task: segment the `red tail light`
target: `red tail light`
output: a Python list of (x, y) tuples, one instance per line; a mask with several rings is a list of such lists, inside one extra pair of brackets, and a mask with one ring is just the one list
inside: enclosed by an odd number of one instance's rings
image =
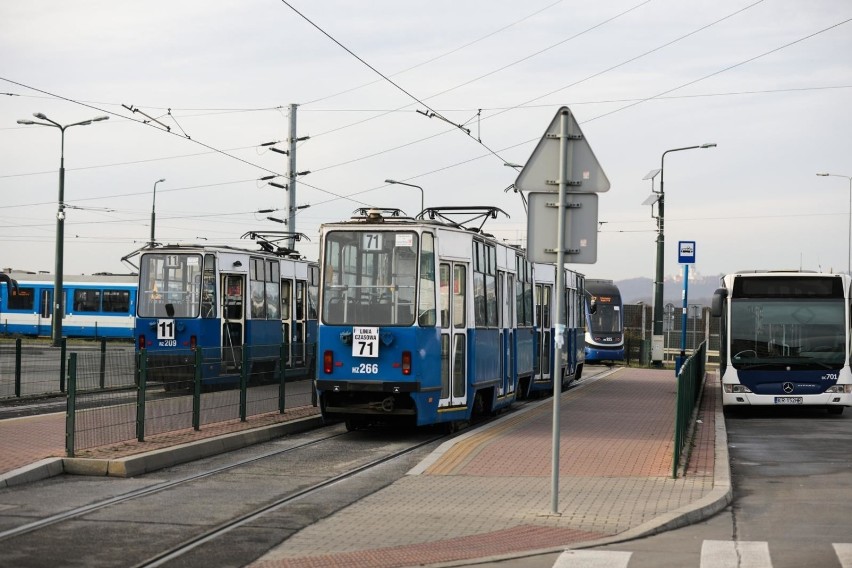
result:
[(403, 351), (402, 356), (402, 373), (405, 375), (411, 375), (411, 364), (412, 360), (410, 351)]
[(332, 374), (334, 363), (333, 353), (330, 349), (323, 352), (323, 368), (325, 374)]
[(146, 342), (144, 334), (140, 334), (138, 338), (138, 348), (141, 349), (145, 349), (146, 347)]
[(195, 349), (197, 346), (197, 338), (195, 335), (191, 335), (190, 340), (190, 347), (191, 349)]

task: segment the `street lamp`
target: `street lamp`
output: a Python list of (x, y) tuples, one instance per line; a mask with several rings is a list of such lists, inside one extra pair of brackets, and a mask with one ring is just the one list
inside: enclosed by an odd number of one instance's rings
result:
[(421, 213), (425, 209), (424, 204), (424, 192), (422, 187), (420, 186), (404, 182), (394, 180), (390, 179), (386, 179), (384, 183), (393, 184), (397, 184), (411, 187), (419, 189), (421, 193)]
[(852, 275), (852, 176), (848, 176), (828, 173), (818, 173), (815, 175), (826, 177), (830, 176), (833, 177), (839, 177), (847, 179), (849, 183), (850, 200), (849, 205), (849, 233), (847, 250), (848, 248), (848, 262), (847, 273)]
[(661, 178), (658, 204), (658, 231), (656, 251), (656, 272), (654, 286), (654, 304), (652, 346), (652, 364), (656, 367), (662, 367), (662, 347), (664, 343), (663, 328), (663, 284), (664, 260), (664, 162), (666, 154), (678, 151), (716, 147), (716, 143), (706, 143), (704, 144), (666, 150), (662, 155), (661, 159), (660, 178)]
[(155, 244), (155, 213), (156, 191), (157, 184), (167, 180), (163, 178), (158, 180), (154, 183), (153, 190), (152, 210), (151, 217), (151, 230), (149, 246), (153, 248)]
[(53, 127), (60, 129), (61, 135), (61, 152), (59, 176), (58, 210), (57, 215), (55, 272), (54, 285), (54, 300), (52, 322), (52, 344), (56, 347), (60, 346), (62, 337), (63, 297), (63, 260), (65, 204), (64, 199), (64, 135), (67, 128), (80, 125), (89, 125), (95, 122), (109, 119), (109, 116), (100, 116), (90, 119), (65, 125), (60, 124), (41, 113), (34, 113), (33, 116), (43, 122), (26, 119), (18, 120), (17, 124), (30, 125), (37, 125)]

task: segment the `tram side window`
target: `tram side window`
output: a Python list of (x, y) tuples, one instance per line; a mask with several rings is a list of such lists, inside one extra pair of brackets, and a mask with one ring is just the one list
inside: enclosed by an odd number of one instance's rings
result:
[(435, 281), (435, 273), (434, 238), (432, 234), (423, 232), (421, 239), (420, 280), (419, 292), (418, 323), (421, 327), (432, 326), (436, 326)]
[(32, 311), (34, 308), (34, 299), (35, 295), (34, 288), (28, 287), (18, 287), (17, 291), (11, 290), (10, 289), (8, 307), (11, 310), (27, 310)]
[(474, 293), (475, 327), (496, 327), (498, 319), (497, 314), (496, 267), (496, 249), (493, 245), (489, 245), (475, 240), (474, 245)]
[(100, 290), (74, 290), (74, 310), (77, 312), (96, 312), (100, 311)]
[(202, 280), (201, 303), (201, 316), (204, 318), (216, 318), (216, 286), (215, 263), (215, 257), (211, 253), (204, 256), (204, 262)]
[(533, 324), (532, 279), (532, 268), (531, 263), (519, 256), (516, 260), (517, 271), (516, 294), (516, 304), (517, 322), (518, 326), (531, 327)]
[(278, 261), (254, 258), (251, 261), (251, 282), (250, 286), (251, 308), (251, 318), (256, 319), (280, 319), (280, 270)]
[(103, 290), (103, 311), (111, 313), (128, 313), (130, 308), (130, 292), (127, 290)]

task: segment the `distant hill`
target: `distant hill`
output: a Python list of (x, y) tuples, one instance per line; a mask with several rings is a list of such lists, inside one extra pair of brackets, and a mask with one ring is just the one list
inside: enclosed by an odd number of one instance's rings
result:
[[(619, 280), (615, 282), (621, 292), (623, 304), (635, 304), (641, 302), (648, 304), (653, 304), (653, 279), (641, 277), (623, 280)], [(698, 275), (693, 278), (691, 274), (688, 289), (688, 303), (709, 306), (714, 292), (719, 286), (721, 275), (707, 276)], [(683, 287), (681, 274), (676, 277), (669, 276), (664, 279), (664, 303), (672, 303), (676, 306), (682, 306), (682, 295)]]

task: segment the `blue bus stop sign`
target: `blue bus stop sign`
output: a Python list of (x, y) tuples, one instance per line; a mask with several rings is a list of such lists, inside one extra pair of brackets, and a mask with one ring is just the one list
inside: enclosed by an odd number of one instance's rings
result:
[(678, 241), (678, 264), (695, 264), (695, 241)]

